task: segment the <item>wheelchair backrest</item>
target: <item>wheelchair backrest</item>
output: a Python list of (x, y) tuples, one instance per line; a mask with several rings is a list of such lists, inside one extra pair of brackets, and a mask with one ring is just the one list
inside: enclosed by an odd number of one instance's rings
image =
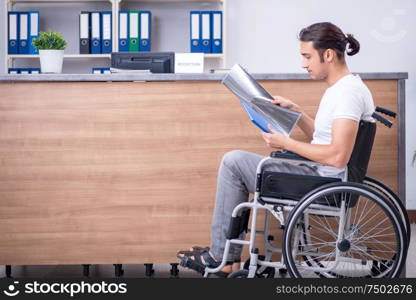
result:
[(366, 175), (367, 170), (369, 163), (376, 132), (376, 122), (360, 121), (357, 135), (352, 153), (350, 159), (348, 163), (348, 181), (357, 182), (361, 183)]

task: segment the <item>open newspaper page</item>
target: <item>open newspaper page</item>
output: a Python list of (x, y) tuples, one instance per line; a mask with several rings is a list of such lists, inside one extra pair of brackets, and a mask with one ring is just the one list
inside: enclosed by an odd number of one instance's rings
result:
[(270, 102), (273, 98), (270, 94), (247, 73), (240, 65), (236, 64), (224, 78), (222, 82), (228, 88), (240, 99), (250, 118), (254, 123), (264, 131), (268, 132), (267, 127), (265, 128), (264, 124), (266, 123), (270, 124), (275, 130), (280, 132), (285, 135), (290, 135), (301, 115), (301, 113), (275, 105)]

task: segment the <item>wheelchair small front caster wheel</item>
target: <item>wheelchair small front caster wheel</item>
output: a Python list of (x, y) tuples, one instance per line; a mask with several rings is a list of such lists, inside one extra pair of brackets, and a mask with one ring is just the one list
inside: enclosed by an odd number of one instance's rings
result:
[(279, 273), (281, 276), (285, 276), (287, 273), (287, 269), (285, 268), (281, 268), (279, 269)]
[[(259, 273), (256, 270), (256, 278), (274, 278), (275, 274), (275, 268), (270, 267), (266, 267), (263, 271)], [(250, 259), (248, 259), (244, 264), (243, 269), (248, 271), (250, 263)], [(259, 255), (258, 258), (258, 260), (265, 260), (265, 258), (263, 255)], [(258, 263), (257, 267), (258, 269), (261, 267)]]
[(249, 271), (247, 270), (239, 270), (234, 272), (233, 272), (228, 275), (227, 278), (248, 278)]

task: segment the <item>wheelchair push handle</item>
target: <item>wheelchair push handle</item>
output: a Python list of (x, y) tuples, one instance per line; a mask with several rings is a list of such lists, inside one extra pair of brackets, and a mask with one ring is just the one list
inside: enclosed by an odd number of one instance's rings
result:
[(372, 117), (383, 124), (389, 128), (391, 128), (393, 124), (392, 122), (379, 114), (377, 112), (384, 114), (393, 118), (396, 118), (396, 113), (388, 109), (381, 107), (377, 106), (375, 107), (375, 111), (372, 115)]
[(372, 115), (372, 117), (383, 124), (389, 128), (391, 128), (393, 124), (392, 122), (380, 115), (374, 112)]
[(375, 111), (390, 116), (394, 118), (396, 118), (396, 113), (388, 109), (382, 107), (376, 106)]

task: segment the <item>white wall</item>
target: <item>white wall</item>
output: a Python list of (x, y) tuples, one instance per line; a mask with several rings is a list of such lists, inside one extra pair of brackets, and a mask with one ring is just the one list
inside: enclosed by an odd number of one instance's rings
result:
[(416, 148), (416, 20), (416, 0), (350, 0), (346, 1), (332, 0), (229, 0), (228, 39), (228, 55), (227, 62), (228, 68), (237, 62), (247, 67), (250, 72), (303, 72), (300, 66), (299, 44), (297, 36), (300, 29), (315, 22), (330, 21), (337, 25), (346, 33), (352, 33), (361, 42), (361, 50), (357, 55), (347, 58), (350, 68), (354, 72), (409, 72), (409, 78), (406, 82), (406, 166), (407, 208), (416, 210), (416, 165), (412, 169), (411, 162), (412, 156)]
[[(348, 58), (348, 62), (353, 72), (409, 72), (409, 78), (406, 83), (406, 144), (407, 148), (406, 159), (406, 165), (407, 207), (416, 210), (416, 166), (411, 168), (411, 160), (413, 153), (416, 149), (416, 77), (416, 59), (414, 54), (416, 45), (416, 0), (410, 0), (299, 0), (228, 0), (228, 47), (227, 66), (230, 67), (237, 62), (245, 66), (252, 72), (301, 72), (297, 35), (300, 29), (314, 22), (330, 21), (338, 25), (347, 33), (353, 33), (361, 44), (361, 50), (359, 54)], [(58, 27), (64, 31), (71, 27), (75, 21), (63, 18)], [(5, 20), (0, 20), (0, 40), (4, 39), (4, 32)], [(50, 12), (44, 5), (45, 12), (41, 15), (48, 21)], [(96, 4), (87, 4), (77, 10), (94, 8)], [(202, 4), (193, 4), (192, 9), (205, 9)], [(33, 5), (20, 5), (15, 9), (34, 8)], [(158, 8), (165, 13), (171, 4), (167, 4)], [(3, 57), (5, 49), (2, 42), (0, 49), (0, 57)], [(68, 11), (74, 11), (73, 16), (77, 16), (73, 8), (67, 7)], [(80, 62), (77, 68), (83, 68), (84, 63)], [(182, 25), (183, 19), (179, 18), (177, 22)], [(3, 61), (0, 59), (0, 68), (3, 69)], [(171, 50), (176, 50), (179, 46), (174, 45)], [(73, 67), (67, 70), (76, 72)], [(184, 7), (189, 4), (180, 4)]]

